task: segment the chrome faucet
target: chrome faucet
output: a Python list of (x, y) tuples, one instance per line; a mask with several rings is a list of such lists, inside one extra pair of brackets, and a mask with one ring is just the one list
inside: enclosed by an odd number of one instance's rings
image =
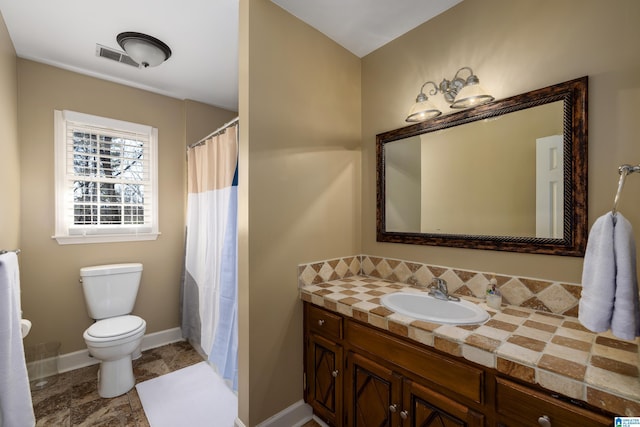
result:
[(448, 301), (460, 301), (459, 298), (448, 294), (448, 290), (447, 283), (444, 279), (438, 278), (434, 278), (429, 289), (429, 295), (437, 299)]

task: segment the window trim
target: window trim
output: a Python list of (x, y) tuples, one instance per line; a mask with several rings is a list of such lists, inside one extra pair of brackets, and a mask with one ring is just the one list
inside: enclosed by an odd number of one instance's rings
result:
[[(104, 243), (156, 240), (159, 235), (158, 210), (158, 156), (157, 152), (158, 134), (157, 128), (145, 125), (65, 110), (54, 110), (54, 164), (55, 178), (54, 182), (55, 190), (54, 194), (55, 206), (55, 233), (53, 237), (60, 245), (73, 244)], [(66, 147), (67, 122), (83, 123), (95, 127), (141, 133), (149, 136), (149, 169), (151, 177), (151, 205), (152, 209), (150, 231), (141, 232), (134, 229), (129, 232), (122, 233), (70, 234), (65, 215), (69, 202), (68, 187), (66, 183)]]

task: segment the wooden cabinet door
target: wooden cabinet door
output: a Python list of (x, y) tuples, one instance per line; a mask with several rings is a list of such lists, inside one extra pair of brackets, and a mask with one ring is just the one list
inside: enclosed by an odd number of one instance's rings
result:
[(484, 416), (471, 410), (471, 409), (420, 384), (408, 379), (404, 381), (403, 400), (404, 415), (408, 421), (405, 425), (412, 427), (479, 427), (484, 426)]
[(352, 427), (391, 427), (400, 426), (401, 398), (402, 379), (390, 370), (356, 353), (349, 353), (347, 360), (347, 370), (348, 374), (346, 398), (347, 426)]
[(331, 425), (342, 426), (343, 380), (343, 356), (342, 347), (333, 342), (315, 334), (309, 334), (309, 346), (307, 352), (307, 389), (306, 394), (307, 402), (321, 418)]

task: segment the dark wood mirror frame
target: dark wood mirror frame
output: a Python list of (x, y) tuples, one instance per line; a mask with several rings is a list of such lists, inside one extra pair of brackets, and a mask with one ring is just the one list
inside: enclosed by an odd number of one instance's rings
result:
[[(399, 243), (532, 253), (572, 256), (584, 256), (586, 245), (588, 228), (587, 215), (587, 95), (588, 79), (587, 76), (536, 90), (466, 110), (394, 130), (378, 134), (376, 138), (377, 173), (377, 241)], [(564, 233), (562, 239), (529, 237), (399, 232), (386, 231), (385, 210), (385, 166), (384, 147), (386, 143), (471, 122), (486, 119), (556, 101), (564, 101), (563, 133), (564, 155)]]

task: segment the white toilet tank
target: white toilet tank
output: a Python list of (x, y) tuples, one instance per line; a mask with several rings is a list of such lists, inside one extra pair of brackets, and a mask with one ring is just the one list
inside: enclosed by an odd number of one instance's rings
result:
[(136, 299), (143, 267), (141, 263), (126, 263), (84, 267), (80, 269), (81, 282), (88, 311), (90, 317), (97, 320), (129, 314), (132, 312)]

